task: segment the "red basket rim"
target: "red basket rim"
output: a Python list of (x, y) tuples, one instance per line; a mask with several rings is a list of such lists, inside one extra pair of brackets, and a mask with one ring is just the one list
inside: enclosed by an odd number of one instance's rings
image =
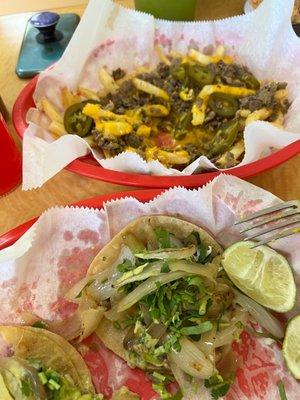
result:
[[(242, 178), (248, 178), (273, 168), (281, 164), (300, 153), (300, 140), (299, 140), (267, 156), (256, 161), (230, 170), (216, 171), (192, 175), (178, 176), (161, 176), (145, 175), (133, 173), (127, 173), (104, 168), (99, 165), (93, 165), (86, 161), (91, 157), (86, 157), (75, 160), (68, 165), (66, 169), (72, 172), (92, 178), (112, 183), (123, 185), (150, 188), (167, 188), (175, 186), (195, 187), (204, 185), (205, 184), (221, 173), (229, 174)], [(32, 96), (37, 82), (38, 76), (28, 83), (22, 90), (17, 98), (13, 108), (12, 115), (13, 123), (17, 133), (22, 140), (24, 132), (27, 127), (26, 118), (26, 114), (30, 106), (34, 106)]]

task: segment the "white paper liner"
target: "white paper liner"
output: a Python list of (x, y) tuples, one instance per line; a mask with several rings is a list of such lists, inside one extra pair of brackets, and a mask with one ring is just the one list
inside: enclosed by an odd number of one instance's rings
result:
[[(45, 319), (59, 319), (67, 317), (74, 309), (73, 305), (63, 300), (64, 293), (84, 276), (90, 262), (100, 249), (129, 222), (143, 215), (163, 214), (179, 217), (196, 224), (211, 232), (222, 245), (226, 246), (240, 239), (240, 235), (233, 225), (235, 220), (250, 213), (280, 202), (281, 200), (266, 191), (232, 176), (221, 175), (203, 188), (195, 190), (180, 188), (172, 188), (148, 203), (142, 203), (131, 197), (127, 197), (106, 203), (103, 209), (99, 210), (75, 207), (56, 207), (44, 213), (32, 227), (12, 246), (0, 252), (0, 324), (22, 323), (22, 313), (32, 312)], [(237, 382), (226, 399), (230, 400), (255, 399), (266, 400), (278, 398), (276, 383), (279, 379), (284, 379), (289, 400), (296, 400), (300, 398), (300, 387), (285, 369), (279, 349), (275, 345), (249, 337), (246, 344), (249, 348), (249, 359), (245, 360), (243, 374), (247, 374), (248, 389)], [(298, 287), (300, 283), (300, 233), (291, 237), (277, 241), (273, 247), (284, 253), (293, 267)], [(300, 299), (297, 303), (291, 315), (299, 311)]]
[[(253, 12), (246, 15), (216, 21), (202, 22), (175, 22), (156, 20), (150, 15), (123, 8), (109, 0), (90, 0), (84, 15), (63, 56), (53, 67), (40, 75), (34, 95), (35, 102), (46, 96), (62, 111), (60, 89), (65, 86), (74, 89), (79, 85), (99, 91), (98, 70), (102, 65), (111, 70), (120, 66), (129, 71), (140, 65), (155, 65), (158, 61), (153, 46), (158, 43), (164, 47), (166, 51), (173, 49), (185, 52), (191, 47), (203, 48), (208, 45), (224, 44), (230, 53), (236, 56), (237, 61), (248, 66), (259, 79), (266, 80), (288, 81), (289, 99), (294, 102), (286, 116), (284, 129), (279, 129), (266, 122), (255, 122), (246, 127), (244, 134), (245, 144), (245, 157), (239, 165), (247, 164), (258, 159), (276, 149), (282, 148), (300, 139), (300, 101), (298, 97), (300, 82), (300, 42), (293, 30), (290, 22), (294, 0), (266, 0)], [(24, 134), (23, 157), (23, 190), (39, 187), (73, 160), (89, 153), (91, 149), (82, 138), (71, 135), (65, 136), (54, 141), (47, 129), (48, 119), (38, 111), (31, 109), (28, 114), (29, 126)], [(202, 156), (182, 171), (171, 168), (167, 168), (157, 161), (146, 162), (136, 154), (127, 152), (110, 159), (102, 159), (100, 154), (94, 150), (92, 154), (104, 168), (120, 171), (157, 175), (189, 175), (202, 168), (216, 168), (206, 157)]]

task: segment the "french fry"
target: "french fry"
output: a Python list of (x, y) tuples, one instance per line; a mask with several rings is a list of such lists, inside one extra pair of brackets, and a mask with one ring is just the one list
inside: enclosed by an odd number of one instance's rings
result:
[(280, 100), (279, 101), (284, 99), (287, 98), (288, 93), (286, 89), (279, 89), (281, 90), (277, 90), (274, 96), (276, 100)]
[(222, 155), (216, 162), (216, 164), (220, 167), (226, 167), (226, 164), (228, 160), (227, 158), (230, 152), (230, 156), (234, 158), (235, 161), (238, 161), (239, 157), (242, 155), (245, 150), (244, 144), (244, 140), (242, 139), (241, 139), (227, 152)]
[(119, 86), (124, 82), (133, 78), (140, 74), (147, 73), (151, 70), (149, 68), (144, 66), (139, 66), (141, 67), (138, 67), (133, 71), (132, 72), (127, 74), (122, 78), (117, 81), (117, 83)]
[(204, 99), (209, 96), (213, 93), (220, 93), (229, 94), (233, 96), (240, 97), (244, 97), (249, 96), (256, 93), (255, 92), (254, 90), (241, 87), (230, 86), (221, 84), (217, 84), (215, 85), (205, 85), (200, 92), (198, 97), (202, 99)]
[(201, 125), (204, 123), (206, 110), (207, 109), (208, 99), (208, 98), (201, 100), (201, 105), (198, 104), (197, 99), (196, 102), (193, 104), (192, 109), (192, 117), (193, 115), (192, 121), (192, 125), (197, 126), (197, 125)]
[(171, 65), (171, 62), (170, 61), (165, 54), (163, 49), (160, 45), (156, 45), (158, 46), (155, 46), (155, 49), (158, 55), (160, 60), (165, 64), (167, 65)]
[(50, 119), (51, 121), (55, 121), (61, 124), (63, 124), (63, 119), (61, 115), (56, 108), (47, 98), (43, 98), (41, 101), (41, 105), (42, 109), (45, 113)]
[(61, 89), (61, 96), (62, 102), (64, 109), (66, 109), (72, 105), (80, 102), (81, 100), (80, 96), (74, 94), (66, 87), (65, 87)]
[(168, 101), (169, 100), (169, 96), (167, 92), (164, 90), (150, 83), (134, 77), (133, 82), (137, 89), (144, 92), (161, 98)]
[(181, 53), (175, 50), (171, 50), (170, 52), (170, 56), (174, 58), (184, 58), (184, 55)]
[(243, 118), (247, 118), (251, 113), (251, 111), (247, 109), (240, 109), (238, 112), (239, 116)]
[(57, 136), (59, 137), (62, 136), (66, 134), (66, 131), (63, 124), (56, 121), (52, 121), (49, 126), (49, 131), (53, 133)]
[(87, 143), (88, 144), (92, 147), (96, 144), (95, 143), (92, 135), (91, 135), (81, 138), (84, 139)]
[(280, 128), (283, 126), (284, 122), (284, 116), (282, 112), (278, 112), (278, 113), (275, 120), (273, 122), (272, 120), (272, 125), (273, 125)]
[(214, 57), (223, 57), (225, 54), (225, 47), (222, 45), (218, 45), (215, 50), (213, 54)]
[(133, 73), (136, 75), (143, 73), (146, 73), (150, 71), (150, 68), (145, 66), (140, 66), (136, 68)]
[(197, 62), (203, 65), (207, 65), (211, 63), (212, 62), (211, 59), (213, 57), (204, 54), (200, 52), (195, 50), (196, 49), (190, 49), (188, 53), (188, 55), (192, 60)]
[(192, 123), (194, 126), (203, 124), (205, 118), (205, 114), (209, 98), (210, 95), (214, 93), (222, 93), (229, 94), (233, 96), (241, 97), (245, 97), (253, 94), (256, 92), (253, 90), (240, 87), (236, 87), (219, 84), (215, 85), (205, 85), (200, 92), (192, 108), (192, 114), (193, 116)]
[(104, 87), (107, 93), (114, 93), (118, 88), (118, 86), (112, 77), (104, 68), (100, 68), (98, 73), (99, 79), (101, 83)]
[(210, 56), (206, 55), (201, 52), (194, 49), (190, 49), (188, 53), (188, 57), (194, 61), (199, 63), (205, 66), (211, 63), (216, 63), (222, 60), (223, 62), (227, 64), (231, 64), (233, 62), (233, 58), (230, 56), (222, 55), (224, 56), (215, 56), (217, 55)]
[(160, 149), (156, 147), (151, 147), (153, 148), (147, 148), (145, 153), (147, 161), (149, 161), (157, 159), (162, 163), (166, 165), (173, 165), (178, 164), (176, 165), (184, 164), (188, 163), (190, 161), (190, 157), (187, 151), (184, 150), (180, 150), (172, 152)]
[(78, 88), (78, 93), (82, 96), (88, 99), (95, 100), (99, 100), (99, 98), (98, 94), (90, 89), (80, 86)]
[(272, 110), (266, 108), (262, 108), (253, 112), (247, 117), (245, 122), (246, 126), (255, 121), (261, 120), (265, 120), (272, 115)]

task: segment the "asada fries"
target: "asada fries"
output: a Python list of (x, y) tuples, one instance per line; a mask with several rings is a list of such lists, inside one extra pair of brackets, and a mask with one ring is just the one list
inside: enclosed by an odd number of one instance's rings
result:
[(226, 54), (224, 45), (219, 45), (208, 54), (192, 48), (185, 55), (173, 50), (166, 54), (160, 45), (155, 48), (161, 62), (153, 71), (143, 65), (128, 73), (120, 68), (109, 73), (106, 68), (101, 67), (98, 72), (99, 82), (102, 88), (98, 92), (85, 87), (79, 86), (73, 94), (68, 88), (61, 89), (61, 100), (64, 110), (64, 115), (46, 98), (42, 99), (40, 107), (51, 120), (49, 130), (57, 137), (67, 133), (87, 137), (87, 144), (101, 151), (106, 159), (125, 151), (135, 152), (148, 161), (157, 160), (166, 166), (182, 169), (203, 154), (221, 168), (227, 168), (237, 165), (244, 155), (243, 132), (246, 126), (256, 121), (265, 121), (282, 128), (284, 121), (284, 117), (289, 107), (288, 94), (285, 82), (261, 82), (244, 66), (237, 64), (232, 56)]

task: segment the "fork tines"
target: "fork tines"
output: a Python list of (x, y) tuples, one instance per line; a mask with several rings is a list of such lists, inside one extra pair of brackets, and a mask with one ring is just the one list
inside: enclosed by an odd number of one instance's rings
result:
[[(236, 222), (235, 225), (246, 224), (240, 229), (240, 233), (245, 233), (255, 229), (257, 231), (248, 236), (243, 240), (251, 240), (258, 239), (259, 241), (253, 247), (268, 243), (275, 240), (292, 235), (296, 233), (300, 232), (300, 213), (300, 201), (295, 200), (293, 201), (284, 202), (274, 206), (269, 207), (263, 210), (253, 213), (247, 217)], [(271, 236), (265, 236), (269, 233), (275, 231)], [(264, 236), (260, 240), (257, 238)]]

